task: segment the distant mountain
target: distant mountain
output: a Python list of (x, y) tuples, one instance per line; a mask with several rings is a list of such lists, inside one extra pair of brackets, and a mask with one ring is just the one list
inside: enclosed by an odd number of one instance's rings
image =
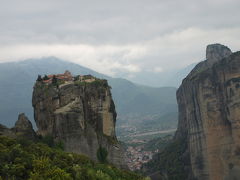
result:
[[(176, 99), (175, 94), (177, 89), (172, 87), (167, 87), (157, 88), (139, 85), (131, 82), (124, 79), (109, 79), (109, 83), (112, 87), (112, 91), (120, 121), (118, 123), (123, 123), (127, 122), (131, 124), (135, 124), (137, 122), (156, 119), (156, 116), (159, 117), (169, 113), (175, 114), (177, 112)], [(176, 119), (178, 118), (174, 118), (174, 120)]]
[(186, 67), (179, 70), (178, 72), (174, 73), (173, 74), (164, 84), (164, 85), (168, 86), (179, 87), (181, 85), (182, 81), (190, 72), (196, 65), (198, 63), (195, 63), (191, 64)]
[(15, 62), (4, 63), (0, 63), (0, 116), (0, 122), (8, 126), (12, 126), (18, 116), (18, 113), (25, 112), (30, 119), (33, 120), (33, 115), (31, 99), (33, 85), (36, 79), (38, 74), (42, 75), (47, 74), (61, 73), (68, 69), (74, 74), (91, 74), (103, 78), (108, 77), (87, 68), (52, 57), (47, 58), (37, 59), (31, 59), (23, 61)]
[(168, 72), (160, 72), (148, 71), (143, 69), (141, 72), (135, 73), (134, 72), (134, 76), (129, 76), (129, 74), (122, 74), (124, 75), (119, 77), (127, 77), (127, 79), (135, 83), (144, 85), (154, 87), (164, 87), (170, 76), (171, 78), (174, 73), (175, 72), (166, 71)]
[(177, 68), (173, 70), (170, 70), (161, 72), (147, 71), (143, 69), (142, 71), (134, 74), (134, 76), (129, 76), (129, 74), (121, 74), (122, 76), (120, 77), (128, 77), (127, 79), (135, 83), (142, 84), (147, 86), (156, 87), (179, 87), (182, 82), (182, 81), (193, 68), (198, 63), (194, 63), (182, 68)]
[[(0, 63), (0, 123), (1, 123), (9, 127), (13, 125), (16, 120), (19, 113), (24, 112), (35, 125), (33, 118), (33, 113), (31, 100), (32, 98), (32, 87), (38, 75), (62, 73), (66, 70), (71, 71), (74, 75), (81, 74), (91, 74), (97, 77), (107, 79), (112, 88), (112, 92), (118, 114), (118, 124), (127, 123), (137, 124), (143, 121), (155, 119), (157, 117), (164, 117), (164, 115), (177, 112), (177, 106), (175, 97), (176, 89), (171, 87), (156, 88), (139, 85), (124, 79), (117, 78), (113, 78), (76, 64), (58, 59), (54, 57), (45, 57), (47, 58), (36, 59), (32, 59), (16, 62)], [(177, 121), (177, 118), (173, 117), (171, 121)], [(159, 122), (161, 122), (161, 118), (160, 118)]]

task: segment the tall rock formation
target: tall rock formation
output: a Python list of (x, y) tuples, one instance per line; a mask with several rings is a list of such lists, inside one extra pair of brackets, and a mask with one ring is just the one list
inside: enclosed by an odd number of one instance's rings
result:
[(29, 120), (25, 115), (26, 114), (23, 113), (19, 114), (18, 119), (16, 122), (14, 127), (10, 129), (0, 124), (0, 135), (8, 136), (14, 138), (22, 138), (30, 140), (36, 140), (37, 136), (30, 121)]
[(125, 165), (121, 146), (116, 137), (115, 132), (116, 114), (115, 107), (107, 81), (98, 79), (91, 76), (78, 76), (71, 79), (70, 77), (67, 78), (62, 75), (57, 75), (53, 76), (47, 76), (50, 77), (42, 80), (39, 78), (34, 87), (32, 102), (34, 109), (34, 116), (38, 129), (38, 133), (44, 136), (46, 135), (50, 135), (57, 141), (63, 141), (65, 150), (69, 152), (82, 153), (97, 161), (97, 151), (100, 147), (104, 147), (108, 152), (108, 162), (109, 162), (119, 167), (125, 167)]
[(18, 119), (15, 124), (15, 126), (11, 129), (14, 133), (15, 134), (17, 135), (15, 136), (21, 136), (26, 138), (29, 139), (33, 140), (36, 139), (36, 134), (30, 121), (24, 113), (20, 113), (22, 114), (19, 114)]
[(213, 45), (208, 45), (206, 49), (206, 59), (207, 64), (209, 64), (211, 66), (216, 62), (226, 57), (227, 57), (232, 54), (231, 50), (226, 46), (219, 44), (211, 44)]
[(177, 131), (175, 137), (177, 139), (183, 138), (187, 141), (188, 147), (185, 152), (190, 160), (190, 172), (189, 179), (208, 180), (228, 180), (239, 179), (240, 175), (240, 52), (232, 53), (230, 49), (225, 46), (218, 44), (215, 44), (207, 46), (206, 56), (207, 60), (199, 63), (183, 81), (177, 92), (177, 98), (179, 110), (179, 122)]

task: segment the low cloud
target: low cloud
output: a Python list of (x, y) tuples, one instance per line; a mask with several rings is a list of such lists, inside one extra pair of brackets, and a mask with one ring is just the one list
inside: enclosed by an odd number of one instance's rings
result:
[(178, 31), (158, 37), (154, 39), (132, 44), (108, 44), (104, 45), (88, 44), (60, 44), (55, 43), (51, 44), (28, 44), (6, 45), (0, 46), (0, 62), (20, 60), (31, 58), (38, 58), (46, 56), (54, 56), (77, 63), (105, 74), (115, 76), (126, 74), (131, 78), (131, 74), (138, 73), (144, 71), (152, 71), (157, 73), (179, 68), (200, 60), (204, 60), (205, 56), (205, 48), (207, 44), (214, 43), (222, 43), (228, 45), (234, 51), (238, 50), (239, 46), (240, 38), (238, 35), (240, 31), (240, 28), (232, 28), (216, 30), (207, 30), (196, 28), (188, 28), (181, 31)]
[(136, 64), (132, 63), (135, 59), (141, 58), (145, 54), (142, 52), (138, 52), (145, 47), (140, 47), (136, 45), (117, 46), (115, 45), (106, 45), (98, 46), (82, 44), (74, 44), (70, 45), (64, 44), (27, 44), (25, 45), (17, 45), (1, 46), (0, 49), (1, 52), (0, 57), (0, 62), (6, 62), (11, 61), (22, 60), (30, 58), (40, 58), (46, 56), (54, 56), (77, 63), (95, 70), (105, 74), (114, 76), (116, 70), (121, 72), (133, 73), (140, 72), (141, 68)]
[(201, 60), (205, 59), (205, 51), (206, 45), (213, 43), (221, 43), (227, 45), (234, 51), (239, 50), (240, 44), (240, 21), (239, 0), (204, 0), (200, 1), (194, 0), (180, 0), (163, 1), (155, 0), (151, 1), (143, 0), (132, 0), (131, 2), (127, 0), (118, 1), (106, 0), (101, 1), (95, 0), (86, 1), (78, 0), (67, 1), (51, 0), (34, 1), (30, 0), (14, 0), (12, 1), (2, 1), (0, 9), (0, 19), (1, 23), (0, 34), (0, 62), (12, 61), (47, 56), (54, 56), (77, 63), (108, 75), (125, 77), (130, 79), (143, 72), (154, 72), (158, 74), (175, 70)]
[(153, 71), (156, 73), (162, 72), (164, 70), (160, 67), (156, 67), (152, 69), (154, 70)]

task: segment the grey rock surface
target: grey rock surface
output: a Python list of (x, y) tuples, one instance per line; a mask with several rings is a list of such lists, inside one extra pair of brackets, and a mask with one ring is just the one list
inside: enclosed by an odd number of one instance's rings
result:
[[(188, 143), (188, 148), (186, 151), (187, 156), (189, 157), (191, 166), (190, 179), (218, 180), (237, 179), (240, 177), (240, 173), (239, 169), (240, 165), (240, 102), (240, 51), (232, 54), (228, 47), (220, 45), (211, 45), (207, 47), (207, 61), (202, 62), (196, 66), (192, 72), (186, 77), (177, 92), (177, 98), (179, 110), (179, 119), (178, 128), (175, 137), (176, 139), (184, 137)], [(210, 67), (208, 62), (212, 62)]]
[(220, 60), (231, 55), (232, 53), (232, 51), (226, 46), (219, 44), (210, 44), (212, 45), (208, 45), (206, 49), (206, 58), (209, 65), (211, 65)]
[(34, 88), (32, 102), (34, 109), (34, 116), (38, 129), (38, 134), (44, 135), (50, 135), (57, 141), (63, 141), (65, 150), (69, 152), (80, 153), (85, 154), (97, 162), (97, 149), (101, 146), (107, 149), (108, 153), (108, 162), (113, 164), (118, 167), (124, 168), (126, 167), (123, 156), (123, 150), (115, 135), (115, 130), (116, 116), (115, 107), (107, 81), (105, 80), (96, 79), (96, 81), (83, 82), (75, 81), (66, 82), (58, 86), (51, 85), (47, 85), (41, 82), (36, 82)]

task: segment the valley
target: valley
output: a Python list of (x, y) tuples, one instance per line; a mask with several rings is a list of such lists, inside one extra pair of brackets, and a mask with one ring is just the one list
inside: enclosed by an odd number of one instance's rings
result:
[(125, 156), (127, 164), (130, 170), (138, 172), (141, 172), (142, 167), (151, 160), (152, 160), (153, 156), (160, 152), (161, 151), (166, 147), (166, 145), (170, 143), (173, 137), (173, 133), (176, 131), (170, 131), (166, 132), (162, 132), (162, 134), (158, 134), (157, 136), (145, 136), (144, 138), (138, 139), (140, 138), (135, 138), (131, 140), (124, 142), (125, 146)]
[(141, 172), (141, 168), (152, 159), (155, 154), (164, 149), (165, 146), (169, 143), (170, 143), (176, 130), (177, 129), (168, 129), (162, 130), (165, 128), (160, 128), (157, 126), (152, 125), (150, 129), (149, 130), (146, 126), (145, 128), (138, 127), (131, 125), (122, 125), (116, 127), (118, 140), (119, 140), (124, 144), (126, 161), (128, 166), (132, 171)]
[[(71, 63), (52, 57), (40, 59), (32, 59), (16, 63), (0, 64), (0, 82), (6, 85), (0, 87), (1, 94), (0, 99), (5, 103), (5, 109), (0, 109), (4, 113), (0, 113), (0, 117), (6, 121), (0, 122), (9, 127), (14, 123), (14, 115), (20, 112), (26, 112), (26, 113), (36, 130), (36, 126), (33, 117), (31, 102), (31, 87), (35, 81), (38, 74), (44, 75), (53, 72), (57, 74), (64, 72), (67, 68), (72, 74), (92, 74), (100, 78), (107, 78), (110, 86), (115, 104), (117, 113), (118, 114), (116, 124), (116, 134), (119, 141), (123, 142), (125, 150), (125, 159), (129, 168), (134, 171), (140, 171), (142, 165), (152, 159), (153, 155), (158, 152), (155, 143), (152, 143), (152, 148), (149, 149), (145, 148), (151, 140), (166, 138), (169, 134), (171, 138), (177, 126), (177, 107), (175, 95), (176, 91), (176, 88), (169, 87), (155, 88), (138, 85), (124, 79), (111, 78), (81, 66)], [(18, 76), (19, 83), (9, 84), (9, 78), (14, 76)], [(65, 77), (60, 74), (55, 76), (60, 78)], [(8, 71), (14, 72), (14, 74), (5, 73)], [(15, 101), (15, 104), (11, 104), (10, 101)], [(67, 79), (71, 78), (68, 74)], [(20, 110), (17, 108), (19, 107), (23, 108)], [(20, 106), (20, 104), (24, 104), (24, 106)], [(10, 92), (12, 95), (8, 95)]]
[[(6, 94), (0, 96), (5, 104), (3, 111), (7, 109), (12, 110), (13, 114), (2, 114), (8, 121), (4, 121), (0, 128), (0, 134), (15, 138), (31, 133), (32, 140), (39, 141), (39, 135), (44, 138), (50, 135), (54, 142), (61, 142), (65, 145), (64, 150), (68, 152), (84, 154), (94, 161), (105, 163), (110, 163), (119, 168), (126, 168), (140, 175), (147, 176), (169, 177), (169, 179), (177, 178), (190, 180), (194, 178), (219, 179), (221, 174), (230, 179), (237, 177), (239, 161), (235, 158), (239, 156), (238, 133), (238, 105), (239, 73), (238, 69), (239, 57), (239, 52), (234, 53), (227, 47), (220, 44), (207, 45), (206, 60), (197, 64), (184, 80), (179, 88), (167, 87), (156, 88), (139, 85), (123, 79), (113, 78), (93, 72), (97, 77), (90, 75), (72, 75), (69, 70), (62, 74), (39, 75), (36, 81), (29, 77), (25, 67), (40, 60), (29, 60), (17, 63), (19, 67), (24, 67), (20, 72), (18, 67), (15, 72), (19, 77), (21, 83), (15, 83), (9, 84), (8, 78), (13, 76), (4, 73), (7, 68), (11, 69), (14, 67), (3, 64), (2, 71), (0, 66), (0, 72), (6, 76), (0, 80), (4, 85), (0, 90)], [(18, 113), (18, 105), (23, 103), (27, 113), (31, 113), (31, 109), (28, 105), (31, 98), (34, 111), (34, 117), (38, 130), (36, 134), (31, 123), (24, 114), (19, 114), (19, 119), (13, 128), (4, 127), (14, 122), (11, 116)], [(50, 58), (52, 65), (63, 64), (58, 68), (63, 69), (67, 66), (76, 68), (76, 65), (53, 58)], [(31, 81), (35, 81), (32, 97), (28, 95), (30, 91), (23, 91), (30, 85)], [(228, 155), (228, 159), (219, 160), (219, 157), (226, 155), (221, 154), (221, 149)], [(230, 162), (229, 168), (224, 172), (220, 172), (227, 162)], [(209, 170), (209, 166), (216, 169), (220, 174), (216, 174)], [(78, 66), (76, 70), (88, 72), (88, 69)], [(218, 155), (208, 159), (209, 153), (215, 153)], [(40, 63), (38, 67), (44, 69), (45, 64)], [(15, 100), (15, 104), (10, 104), (11, 98)], [(227, 148), (225, 144), (232, 144)], [(220, 163), (216, 167), (215, 162)], [(175, 92), (178, 96), (176, 101)], [(18, 97), (19, 93), (23, 95)], [(35, 71), (34, 67), (31, 71)]]

